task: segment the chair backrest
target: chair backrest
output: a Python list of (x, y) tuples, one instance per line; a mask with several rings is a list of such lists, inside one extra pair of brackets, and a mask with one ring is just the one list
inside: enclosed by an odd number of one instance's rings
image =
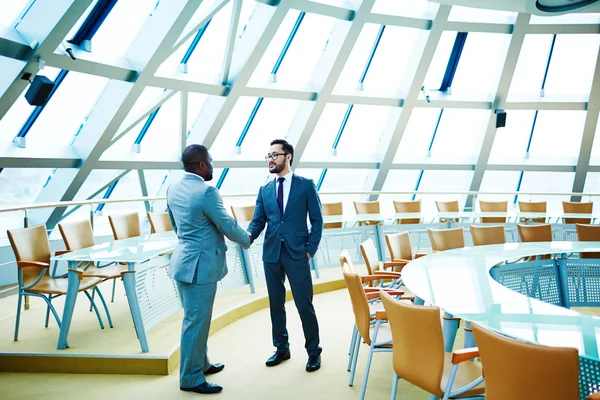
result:
[(449, 201), (437, 201), (436, 199), (435, 203), (437, 208), (439, 212), (459, 212), (459, 204), (457, 200)]
[[(564, 213), (576, 213), (591, 214), (593, 210), (593, 202), (572, 202), (562, 201)], [(564, 218), (564, 224), (591, 224), (591, 219), (589, 218)]]
[[(600, 242), (600, 225), (592, 225), (576, 224), (576, 229), (579, 242), (580, 241), (591, 241)], [(596, 252), (590, 252), (586, 253), (580, 253), (580, 258), (600, 258), (600, 253)]]
[(464, 231), (462, 227), (457, 228), (445, 229), (428, 229), (428, 232), (433, 251), (436, 252), (448, 250), (458, 248), (464, 247)]
[[(45, 224), (19, 229), (8, 230), (7, 234), (17, 262), (20, 261), (30, 261), (41, 262), (49, 264), (51, 254), (49, 241)], [(39, 276), (41, 268), (33, 267), (22, 268), (23, 275)], [(49, 267), (44, 274), (49, 275)]]
[[(394, 207), (396, 213), (417, 213), (421, 211), (421, 200), (415, 200), (413, 201), (393, 201)], [(406, 218), (404, 219), (399, 219), (398, 222), (400, 224), (421, 224), (421, 218)]]
[(347, 251), (340, 254), (340, 261), (344, 277), (350, 297), (355, 318), (356, 327), (363, 340), (369, 345), (371, 344), (370, 335), (370, 311), (367, 298), (360, 277), (351, 270)]
[(140, 225), (139, 216), (137, 212), (122, 214), (109, 216), (109, 221), (113, 234), (115, 240), (119, 240), (134, 237), (140, 236)]
[[(355, 209), (357, 214), (380, 214), (380, 205), (378, 201), (359, 202), (353, 201)], [(367, 225), (378, 225), (380, 221), (370, 220), (368, 221), (361, 222), (358, 224), (362, 225), (363, 223)]]
[[(322, 203), (322, 214), (325, 216), (339, 216), (343, 215), (343, 202), (336, 202), (334, 203)], [(342, 222), (335, 222), (333, 223), (324, 223), (324, 229), (329, 229), (340, 228), (344, 227)]]
[(441, 383), (444, 367), (444, 353), (442, 328), (440, 318), (440, 308), (430, 306), (417, 306), (401, 302), (382, 291), (381, 298), (386, 311), (392, 333), (393, 351), (393, 368), (397, 375), (416, 386), (442, 399)]
[(366, 265), (369, 274), (373, 274), (375, 271), (379, 270), (379, 259), (377, 250), (371, 238), (367, 240), (360, 244), (360, 250)]
[[(481, 212), (507, 212), (508, 206), (508, 201), (485, 201), (481, 200), (479, 201)], [(506, 217), (482, 217), (481, 220), (482, 223), (506, 223)]]
[(152, 213), (148, 212), (147, 215), (150, 225), (151, 229), (151, 233), (158, 233), (162, 232), (173, 231), (174, 229), (171, 222), (168, 212), (158, 213)]
[(504, 225), (480, 226), (470, 225), (470, 229), (473, 242), (474, 246), (497, 244), (501, 244), (506, 243), (505, 232)]
[(66, 250), (70, 250), (72, 251), (94, 246), (95, 243), (91, 224), (89, 220), (85, 219), (77, 222), (67, 223), (59, 223), (58, 226), (59, 230), (66, 247)]
[[(479, 351), (485, 378), (485, 390), (486, 398), (498, 400), (558, 399), (563, 400), (574, 400), (579, 399), (579, 359), (577, 349), (564, 347), (550, 347), (532, 344), (508, 338), (492, 332), (472, 323), (472, 329)], [(533, 382), (545, 382), (537, 385)]]
[(253, 204), (248, 206), (231, 206), (232, 216), (239, 222), (251, 222), (253, 218), (255, 207)]
[(387, 245), (392, 261), (397, 260), (412, 260), (413, 256), (412, 250), (412, 246), (410, 242), (410, 236), (408, 232), (401, 232), (399, 233), (385, 235), (385, 242)]
[(525, 243), (528, 242), (541, 242), (552, 241), (552, 228), (550, 224), (526, 225), (521, 224), (517, 224), (517, 227), (521, 242)]
[[(545, 213), (547, 209), (547, 201), (535, 202), (527, 202), (519, 201), (518, 203), (520, 212), (536, 212)], [(531, 222), (542, 223), (546, 223), (546, 218), (533, 218)]]

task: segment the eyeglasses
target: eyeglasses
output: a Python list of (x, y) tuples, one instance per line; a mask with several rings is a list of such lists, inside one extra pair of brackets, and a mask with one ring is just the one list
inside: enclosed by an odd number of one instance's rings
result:
[(266, 155), (265, 158), (266, 161), (273, 160), (277, 159), (278, 157), (283, 155), (284, 156), (288, 154), (289, 153), (271, 153)]

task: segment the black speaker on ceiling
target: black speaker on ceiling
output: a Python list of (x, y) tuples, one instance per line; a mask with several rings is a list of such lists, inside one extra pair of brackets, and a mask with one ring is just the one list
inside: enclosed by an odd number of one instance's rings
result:
[(496, 128), (498, 128), (505, 127), (506, 121), (506, 113), (504, 110), (498, 109), (499, 110), (495, 110), (496, 116)]
[(39, 75), (33, 79), (30, 86), (25, 95), (26, 99), (30, 105), (39, 106), (45, 105), (49, 98), (51, 93), (55, 86), (55, 83), (46, 77)]

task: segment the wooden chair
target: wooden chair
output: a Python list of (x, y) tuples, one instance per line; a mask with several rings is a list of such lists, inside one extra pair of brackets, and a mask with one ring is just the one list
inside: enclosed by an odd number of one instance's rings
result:
[[(360, 202), (354, 201), (353, 203), (355, 208), (356, 214), (380, 214), (380, 205), (378, 201)], [(378, 225), (382, 221), (376, 220), (371, 220), (367, 221), (359, 221), (359, 225)]]
[(428, 233), (430, 238), (431, 243), (433, 252), (437, 252), (444, 251), (452, 249), (464, 247), (464, 231), (462, 227), (457, 228), (445, 229), (428, 229)]
[[(410, 242), (410, 234), (407, 232), (399, 232), (401, 233), (387, 234), (385, 236), (385, 242), (387, 245), (392, 261), (407, 264), (413, 260), (412, 246)], [(422, 253), (415, 253), (414, 259), (425, 256), (428, 254)]]
[(552, 232), (552, 228), (550, 224), (525, 225), (521, 224), (517, 224), (517, 227), (521, 242), (525, 243), (530, 242), (545, 242), (553, 240)]
[(247, 206), (231, 206), (232, 216), (239, 222), (250, 222), (252, 221), (255, 209), (255, 205), (251, 205)]
[[(58, 227), (66, 248), (66, 251), (69, 252), (85, 248), (94, 246), (95, 244), (92, 227), (88, 219), (77, 222), (69, 223), (59, 223)], [(113, 280), (113, 285), (112, 289), (111, 302), (114, 302), (116, 280), (121, 277), (126, 272), (128, 268), (126, 264), (117, 264), (111, 263), (104, 266), (97, 265), (89, 262), (80, 266), (83, 270), (83, 277), (96, 277), (102, 279), (102, 282), (109, 280)], [(108, 316), (110, 326), (112, 327), (112, 322)]]
[[(479, 201), (481, 212), (507, 212), (508, 208), (508, 201), (496, 201), (498, 202), (490, 201), (485, 201), (481, 200)], [(507, 217), (482, 217), (481, 220), (482, 223), (506, 223)]]
[[(343, 202), (336, 202), (334, 203), (322, 203), (322, 212), (323, 216), (343, 216)], [(324, 223), (324, 229), (334, 229), (343, 227), (343, 222), (335, 222), (331, 223)]]
[[(593, 202), (571, 202), (563, 201), (562, 204), (564, 213), (587, 214), (591, 214), (593, 210)], [(566, 224), (590, 224), (592, 219), (588, 218), (563, 218), (563, 222)]]
[(407, 264), (404, 262), (394, 262), (396, 261), (384, 262), (380, 261), (377, 250), (371, 238), (367, 240), (360, 244), (361, 253), (365, 262), (369, 274), (374, 274), (381, 270), (382, 271), (389, 270), (398, 272)]
[[(22, 296), (29, 296), (42, 298), (47, 306), (45, 322), (45, 327), (48, 327), (50, 311), (52, 313), (59, 327), (61, 326), (61, 322), (51, 300), (62, 295), (66, 295), (68, 286), (68, 279), (56, 279), (50, 276), (50, 262), (51, 254), (49, 241), (45, 224), (31, 227), (6, 231), (17, 262), (18, 284), (18, 295), (14, 341), (18, 341)], [(75, 273), (80, 281), (79, 292), (84, 292), (94, 308), (100, 327), (105, 328), (92, 296), (86, 291), (93, 288), (101, 282), (101, 278), (89, 277), (83, 277), (83, 270), (77, 269)], [(64, 252), (56, 252), (57, 256)], [(108, 309), (104, 310), (108, 313)]]
[[(518, 203), (520, 212), (546, 213), (547, 205), (546, 201), (536, 202), (525, 202), (519, 201)], [(546, 218), (532, 218), (531, 221), (537, 223), (546, 223)], [(525, 222), (528, 220), (525, 218), (521, 218), (521, 222)]]
[[(393, 201), (394, 207), (396, 213), (417, 213), (421, 212), (421, 200), (415, 200), (413, 201)], [(404, 219), (398, 219), (397, 222), (399, 224), (420, 224), (423, 220), (420, 218), (406, 218)]]
[[(473, 323), (472, 327), (485, 376), (485, 390), (486, 398), (497, 400), (525, 400), (538, 399), (575, 400), (580, 399), (579, 378), (580, 363), (577, 349), (566, 347), (551, 347), (527, 343), (492, 332)], [(589, 395), (588, 400), (600, 400), (600, 393)], [(394, 327), (391, 320), (392, 330), (392, 336)], [(536, 382), (545, 382), (537, 385)], [(397, 343), (394, 336), (394, 343)]]
[(147, 212), (147, 217), (150, 224), (152, 234), (157, 233), (165, 232), (174, 230), (168, 212), (160, 213), (153, 213)]
[[(437, 209), (440, 212), (458, 212), (460, 211), (458, 202), (459, 201), (456, 200), (452, 201), (435, 201)], [(445, 222), (459, 222), (459, 218), (439, 218), (440, 222), (444, 223)]]
[(395, 374), (393, 382), (391, 399), (396, 399), (398, 380), (403, 379), (429, 393), (442, 399), (455, 398), (482, 398), (486, 390), (483, 380), (481, 366), (477, 362), (468, 362), (479, 355), (476, 348), (457, 350), (451, 353), (445, 353), (439, 307), (428, 306), (416, 306), (410, 303), (398, 301), (385, 293), (380, 294), (386, 312), (378, 312), (376, 318), (389, 320), (393, 343), (393, 357), (392, 361)]
[[(576, 228), (578, 239), (578, 241), (591, 241), (600, 242), (600, 225), (592, 225), (576, 224)], [(600, 253), (596, 252), (585, 252), (580, 254), (580, 258), (591, 258), (600, 259)]]
[(141, 235), (140, 229), (140, 225), (139, 216), (137, 212), (133, 212), (131, 213), (122, 214), (114, 215), (110, 215), (108, 217), (112, 232), (115, 240), (119, 240), (133, 237), (137, 237)]
[(495, 244), (501, 244), (506, 243), (505, 232), (504, 225), (482, 226), (470, 225), (470, 230), (474, 246), (488, 245)]

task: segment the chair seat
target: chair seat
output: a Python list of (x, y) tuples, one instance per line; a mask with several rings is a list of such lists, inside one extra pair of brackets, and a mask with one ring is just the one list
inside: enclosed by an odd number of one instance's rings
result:
[(122, 265), (118, 264), (99, 268), (95, 266), (91, 266), (85, 270), (83, 276), (86, 277), (97, 277), (103, 279), (108, 279), (119, 278), (121, 275), (121, 273), (128, 270), (128, 265)]
[[(60, 279), (52, 278), (49, 276), (45, 276), (32, 288), (26, 290), (29, 292), (44, 294), (66, 294), (68, 286), (68, 279)], [(85, 277), (81, 279), (80, 284), (79, 291), (84, 291), (100, 283), (102, 278), (90, 277)]]
[[(452, 390), (453, 391), (463, 387), (471, 383), (482, 376), (482, 369), (480, 363), (467, 361), (459, 364), (457, 373), (454, 380)], [(444, 370), (441, 383), (442, 391), (445, 391), (452, 366), (452, 353), (444, 353), (445, 358), (444, 361)], [(461, 398), (485, 394), (485, 382), (482, 382), (481, 384), (466, 392), (453, 398)]]
[[(392, 340), (392, 336), (390, 327), (388, 323), (384, 323), (379, 326), (377, 337), (375, 341), (376, 345), (375, 348), (393, 348)], [(370, 337), (373, 338), (374, 334), (375, 326), (373, 325), (370, 329)], [(379, 345), (378, 343), (384, 343)]]

